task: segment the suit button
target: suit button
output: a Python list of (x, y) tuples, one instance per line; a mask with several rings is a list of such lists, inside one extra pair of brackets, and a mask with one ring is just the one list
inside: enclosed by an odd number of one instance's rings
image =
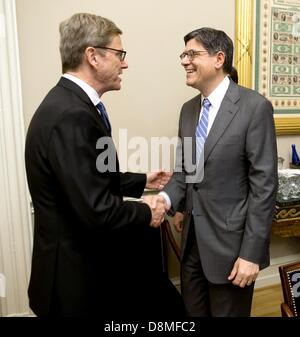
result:
[(194, 185), (193, 188), (194, 191), (198, 191), (198, 186)]

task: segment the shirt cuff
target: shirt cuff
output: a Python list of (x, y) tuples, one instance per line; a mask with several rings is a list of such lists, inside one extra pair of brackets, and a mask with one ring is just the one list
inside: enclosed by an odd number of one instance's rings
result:
[(172, 206), (170, 198), (166, 192), (162, 191), (157, 195), (160, 195), (164, 198), (169, 209), (171, 209), (171, 205)]

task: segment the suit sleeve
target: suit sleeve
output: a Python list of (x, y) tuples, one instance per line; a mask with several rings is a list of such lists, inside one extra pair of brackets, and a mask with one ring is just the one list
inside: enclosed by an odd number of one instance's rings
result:
[(149, 225), (151, 218), (151, 211), (148, 205), (136, 202), (123, 201), (120, 192), (121, 188), (118, 184), (122, 185), (125, 190), (139, 194), (142, 188), (144, 178), (140, 179), (137, 189), (135, 191), (133, 180), (129, 183), (130, 178), (122, 176), (118, 182), (113, 179), (119, 179), (119, 174), (116, 172), (100, 172), (97, 170), (96, 163), (99, 152), (96, 148), (96, 144), (101, 135), (101, 131), (86, 113), (79, 111), (67, 115), (58, 122), (52, 132), (48, 147), (48, 157), (53, 173), (57, 180), (57, 185), (60, 191), (65, 194), (64, 198), (68, 200), (74, 211), (83, 223), (92, 230), (95, 229), (111, 230), (129, 226), (136, 226)]
[(240, 251), (240, 257), (255, 263), (260, 264), (268, 254), (269, 240), (272, 222), (274, 216), (277, 185), (277, 153), (276, 138), (273, 114), (273, 108), (270, 102), (266, 100), (261, 101), (257, 105), (251, 119), (246, 138), (246, 155), (249, 162), (249, 190), (248, 207), (246, 225), (243, 239)]
[(163, 190), (169, 197), (171, 201), (171, 206), (170, 215), (174, 215), (176, 211), (180, 211), (180, 212), (184, 211), (185, 200), (186, 196), (186, 173), (184, 165), (184, 151), (183, 140), (181, 134), (182, 123), (183, 117), (183, 107), (180, 114), (178, 133), (178, 142), (176, 150), (176, 160), (175, 169), (173, 174), (169, 182)]
[(147, 176), (145, 175), (147, 174), (133, 173), (128, 172), (124, 173), (120, 172), (119, 177), (120, 175), (120, 182), (121, 194), (125, 196), (138, 198), (142, 195), (146, 185)]

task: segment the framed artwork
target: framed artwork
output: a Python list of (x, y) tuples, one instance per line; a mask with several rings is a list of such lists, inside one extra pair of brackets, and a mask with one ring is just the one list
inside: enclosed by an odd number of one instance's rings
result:
[(235, 65), (238, 71), (240, 84), (250, 88), (253, 88), (270, 100), (274, 107), (275, 117), (276, 131), (278, 135), (300, 134), (300, 0), (236, 0)]

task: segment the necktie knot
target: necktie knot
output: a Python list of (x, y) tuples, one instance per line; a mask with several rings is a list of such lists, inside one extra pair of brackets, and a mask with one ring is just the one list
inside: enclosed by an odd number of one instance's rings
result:
[(111, 132), (111, 126), (109, 120), (104, 104), (100, 101), (96, 106), (99, 111), (101, 116), (108, 131)]
[(208, 109), (209, 109), (211, 105), (210, 101), (206, 98), (203, 100), (203, 108)]

